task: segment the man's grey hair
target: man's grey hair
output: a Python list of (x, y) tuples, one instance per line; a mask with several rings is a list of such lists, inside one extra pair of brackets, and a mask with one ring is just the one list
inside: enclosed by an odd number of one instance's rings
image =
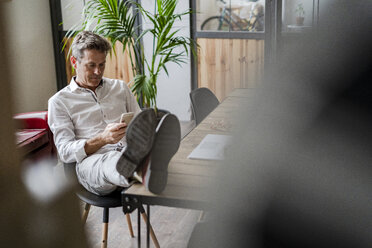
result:
[(103, 52), (107, 54), (111, 49), (111, 45), (105, 38), (90, 31), (82, 31), (76, 35), (71, 46), (72, 57), (73, 55), (80, 62), (84, 55), (84, 50), (88, 49), (89, 50), (97, 50), (101, 52)]

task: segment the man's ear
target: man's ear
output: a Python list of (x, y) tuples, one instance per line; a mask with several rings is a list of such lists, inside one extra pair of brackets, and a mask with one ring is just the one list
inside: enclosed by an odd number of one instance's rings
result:
[(73, 56), (71, 56), (70, 59), (70, 61), (73, 67), (76, 69), (77, 58)]

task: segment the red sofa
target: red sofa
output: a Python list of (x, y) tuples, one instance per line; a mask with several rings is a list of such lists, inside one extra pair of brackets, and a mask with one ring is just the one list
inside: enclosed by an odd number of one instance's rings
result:
[(56, 149), (53, 140), (53, 136), (49, 128), (47, 121), (47, 111), (39, 111), (37, 112), (20, 113), (13, 116), (17, 128), (16, 137), (16, 142), (17, 146), (20, 150), (24, 160), (28, 160), (35, 161), (41, 159), (49, 158), (56, 159)]

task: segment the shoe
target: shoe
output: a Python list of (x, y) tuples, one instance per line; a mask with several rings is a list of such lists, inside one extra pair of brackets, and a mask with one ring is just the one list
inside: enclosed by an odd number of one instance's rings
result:
[(180, 125), (178, 118), (172, 114), (166, 114), (160, 121), (156, 129), (156, 135), (153, 147), (150, 154), (150, 161), (143, 171), (142, 175), (144, 183), (146, 189), (153, 193), (157, 194), (161, 193), (164, 189), (167, 183), (168, 170), (168, 166), (169, 162), (173, 156), (178, 150), (180, 143), (181, 138)]
[(134, 172), (144, 159), (150, 152), (154, 142), (155, 137), (156, 121), (156, 117), (155, 113), (153, 109), (145, 109), (136, 116), (132, 120), (127, 128), (126, 137), (127, 145), (125, 149), (116, 166), (117, 171), (126, 178), (128, 178), (133, 175)]

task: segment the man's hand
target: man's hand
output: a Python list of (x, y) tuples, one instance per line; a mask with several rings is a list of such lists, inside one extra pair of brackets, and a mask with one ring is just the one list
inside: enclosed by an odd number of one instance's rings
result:
[(114, 144), (118, 142), (125, 136), (127, 124), (125, 123), (111, 123), (106, 126), (106, 127), (104, 131), (95, 137), (92, 138), (88, 140), (87, 141), (84, 147), (85, 151), (87, 155), (91, 155), (97, 151), (102, 147), (107, 144)]
[(105, 144), (114, 144), (118, 142), (124, 137), (126, 132), (126, 128), (127, 124), (125, 123), (111, 123), (107, 125), (104, 131), (100, 134), (101, 138)]

